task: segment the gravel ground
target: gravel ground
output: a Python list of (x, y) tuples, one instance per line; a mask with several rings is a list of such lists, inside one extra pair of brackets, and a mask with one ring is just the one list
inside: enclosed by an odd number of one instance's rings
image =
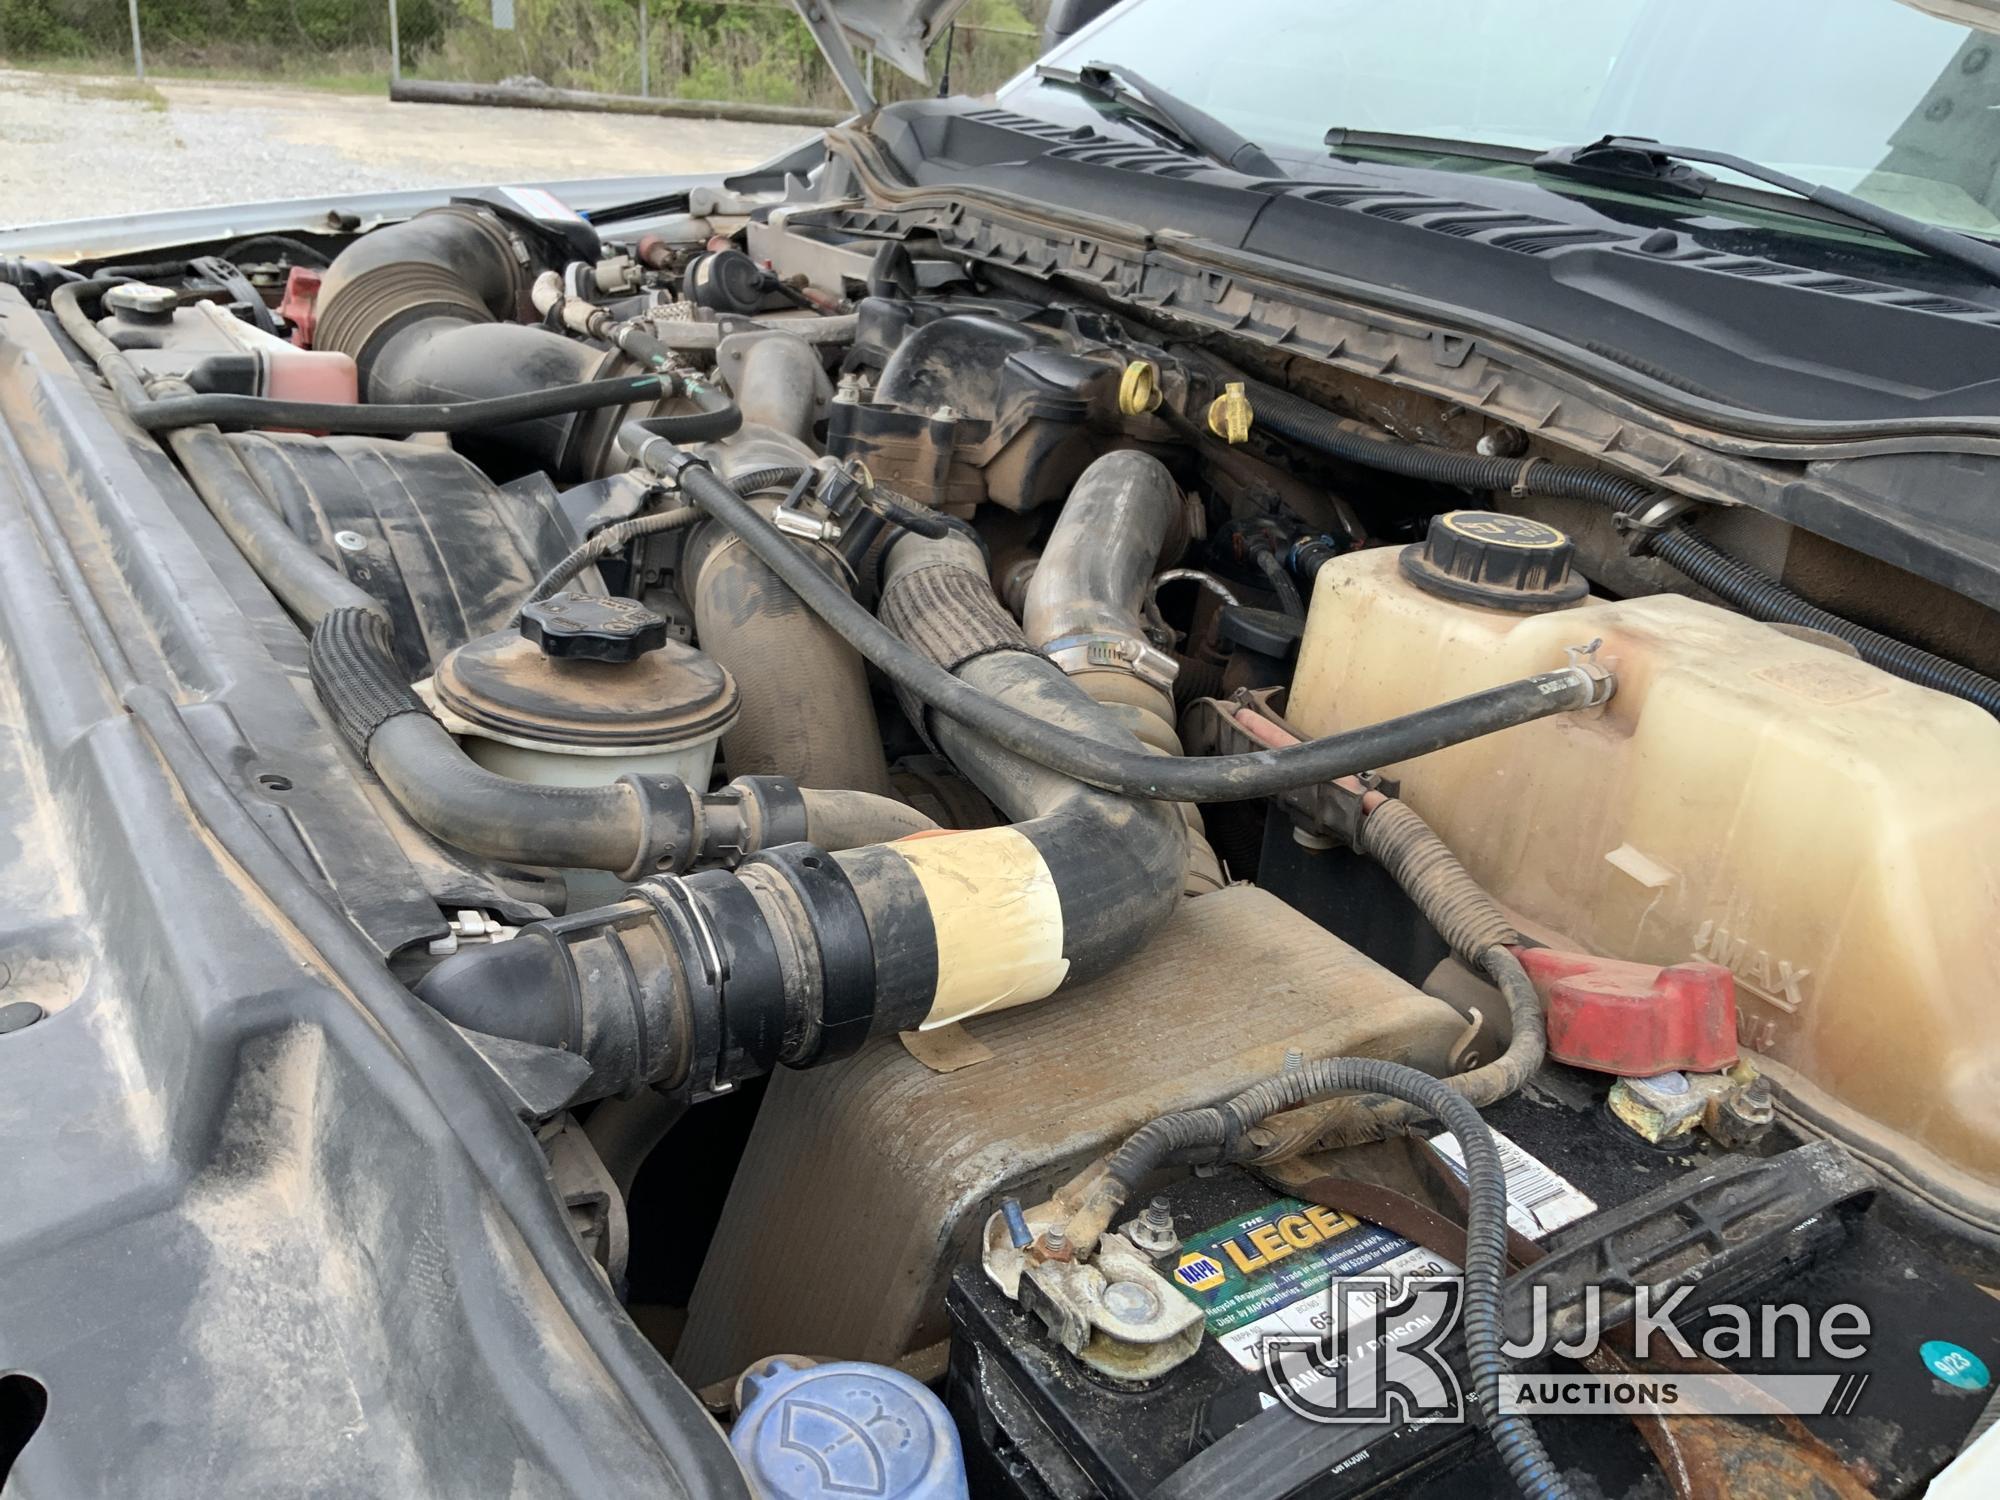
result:
[(203, 205), (346, 192), (638, 174), (719, 171), (764, 161), (808, 132), (800, 127), (562, 112), (393, 103), (384, 98), (248, 85), (162, 81), (144, 88), (128, 80), (72, 78), (0, 69), (0, 226)]

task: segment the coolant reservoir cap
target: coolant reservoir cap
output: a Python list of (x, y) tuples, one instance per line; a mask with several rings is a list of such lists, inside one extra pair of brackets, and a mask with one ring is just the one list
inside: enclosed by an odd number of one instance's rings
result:
[(1422, 589), (1444, 598), (1508, 611), (1531, 612), (1562, 607), (1580, 600), (1588, 590), (1587, 580), (1570, 572), (1575, 549), (1568, 536), (1555, 527), (1523, 517), (1488, 511), (1460, 510), (1434, 517), (1424, 542), (1404, 548), (1400, 560), (1403, 573)]
[(435, 670), (433, 685), (439, 704), (471, 729), (512, 743), (561, 747), (671, 746), (708, 739), (722, 732), (737, 715), (739, 694), (733, 679), (719, 663), (689, 645), (663, 637), (657, 647), (626, 661), (550, 656), (541, 644), (508, 630), (472, 640), (448, 653)]
[(942, 1402), (919, 1382), (895, 1369), (859, 1362), (839, 1362), (801, 1368), (774, 1359), (743, 1377), (746, 1404), (730, 1438), (759, 1495), (775, 1500), (966, 1500), (968, 1490), (958, 1435)]

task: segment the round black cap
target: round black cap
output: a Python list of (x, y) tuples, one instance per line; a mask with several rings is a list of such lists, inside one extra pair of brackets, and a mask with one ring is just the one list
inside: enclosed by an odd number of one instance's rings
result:
[(771, 283), (767, 273), (748, 255), (739, 250), (725, 249), (698, 257), (690, 263), (683, 277), (683, 292), (687, 300), (716, 311), (747, 314), (758, 310)]
[(519, 630), (522, 637), (538, 646), (544, 655), (555, 658), (627, 663), (666, 645), (667, 625), (663, 618), (635, 600), (617, 596), (561, 593), (522, 608)]
[(1456, 601), (1516, 612), (1545, 611), (1574, 603), (1588, 592), (1587, 580), (1570, 572), (1575, 549), (1568, 536), (1553, 526), (1527, 518), (1495, 512), (1463, 510), (1434, 517), (1425, 541), (1405, 548), (1399, 560), (1404, 574), (1425, 591)]
[(1218, 635), (1234, 648), (1246, 650), (1284, 662), (1291, 660), (1298, 652), (1306, 623), (1281, 612), (1239, 605), (1229, 605), (1219, 610)]

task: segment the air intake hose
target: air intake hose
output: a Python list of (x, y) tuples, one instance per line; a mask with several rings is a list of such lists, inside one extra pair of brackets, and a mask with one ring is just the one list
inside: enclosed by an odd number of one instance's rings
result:
[[(607, 407), (619, 381), (643, 375), (643, 367), (621, 355), (518, 320), (533, 313), (529, 286), (538, 266), (518, 248), (526, 243), (489, 209), (454, 203), (365, 234), (339, 254), (327, 271), (318, 297), (314, 347), (352, 355), (366, 403), (413, 408), (470, 403), (532, 402), (539, 393), (573, 393), (500, 425), (482, 426), (459, 445), (485, 468), (546, 470), (560, 479), (591, 477), (603, 470), (621, 416)], [(618, 405), (649, 405), (662, 391), (658, 378), (647, 374)]]
[[(1071, 489), (1028, 586), (1022, 617), (1028, 640), (1062, 667), (1090, 696), (1126, 722), (1144, 744), (1164, 755), (1184, 754), (1175, 725), (1174, 691), (1180, 664), (1148, 638), (1141, 615), (1148, 588), (1183, 516), (1183, 497), (1163, 464), (1147, 453), (1121, 449), (1094, 460)], [(1200, 813), (1192, 803), (1178, 804), (1189, 828), (1188, 895), (1216, 889), (1224, 883), (1220, 866), (1206, 838)]]
[(406, 327), (432, 319), (461, 324), (516, 320), (529, 305), (530, 267), (515, 253), (514, 236), (496, 213), (470, 205), (453, 204), (424, 211), (409, 220), (375, 229), (341, 250), (323, 277), (316, 305), (315, 348), (349, 354), (355, 361), (365, 390), (387, 344)]

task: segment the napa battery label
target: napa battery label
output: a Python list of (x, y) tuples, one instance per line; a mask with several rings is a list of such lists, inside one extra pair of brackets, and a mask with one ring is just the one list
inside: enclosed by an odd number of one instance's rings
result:
[[(1207, 1332), (1247, 1371), (1262, 1369), (1262, 1342), (1275, 1336), (1315, 1338), (1327, 1331), (1331, 1302), (1326, 1289), (1337, 1279), (1360, 1276), (1400, 1278), (1457, 1275), (1460, 1267), (1391, 1231), (1333, 1209), (1286, 1197), (1188, 1238), (1169, 1275), (1183, 1293), (1204, 1310)], [(1519, 1146), (1495, 1132), (1508, 1182), (1510, 1220), (1532, 1238), (1593, 1212), (1594, 1202)], [(1442, 1136), (1433, 1141), (1444, 1160), (1462, 1172), (1462, 1154), (1453, 1138)]]
[(1189, 1238), (1169, 1276), (1204, 1312), (1209, 1334), (1247, 1371), (1262, 1369), (1262, 1341), (1275, 1336), (1317, 1337), (1326, 1331), (1330, 1304), (1326, 1289), (1337, 1278), (1361, 1276), (1456, 1275), (1457, 1266), (1389, 1231), (1337, 1211), (1287, 1197)]

